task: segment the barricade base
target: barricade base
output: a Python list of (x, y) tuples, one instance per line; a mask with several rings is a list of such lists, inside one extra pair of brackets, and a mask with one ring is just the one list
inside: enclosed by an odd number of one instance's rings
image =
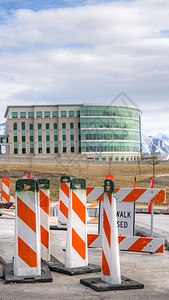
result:
[(11, 202), (0, 202), (0, 208), (10, 209), (9, 208), (15, 203)]
[(20, 276), (14, 276), (14, 271), (13, 262), (11, 263), (7, 263), (5, 266), (5, 283), (29, 283), (34, 282), (32, 283), (39, 282), (52, 282), (53, 280), (51, 276), (51, 273), (48, 266), (46, 262), (42, 262), (41, 265), (41, 275), (35, 276), (24, 276), (26, 277)]
[(50, 225), (50, 230), (62, 230), (66, 231), (67, 229), (67, 227), (59, 227), (56, 225)]
[(48, 262), (49, 269), (52, 271), (69, 275), (76, 275), (90, 273), (101, 272), (101, 267), (97, 265), (92, 264), (88, 264), (88, 266), (73, 268), (65, 268), (65, 265), (58, 260), (54, 257), (51, 254), (51, 260), (52, 261)]
[(93, 289), (97, 291), (98, 292), (108, 291), (115, 290), (122, 290), (139, 289), (143, 289), (144, 287), (144, 285), (138, 282), (123, 276), (121, 276), (121, 284), (110, 284), (104, 281), (102, 281), (100, 277), (94, 278), (92, 278), (80, 279), (80, 283)]

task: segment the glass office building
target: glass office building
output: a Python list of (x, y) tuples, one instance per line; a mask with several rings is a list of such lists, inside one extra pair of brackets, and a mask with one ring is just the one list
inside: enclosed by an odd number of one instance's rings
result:
[(95, 105), (69, 105), (25, 106), (8, 106), (5, 115), (7, 119), (6, 126), (7, 130), (6, 134), (9, 142), (9, 154), (12, 156), (27, 156), (31, 155), (38, 156), (58, 156), (69, 157), (73, 154), (86, 159), (117, 161), (135, 161), (140, 156), (141, 148), (141, 124), (140, 111), (136, 107), (109, 105)]

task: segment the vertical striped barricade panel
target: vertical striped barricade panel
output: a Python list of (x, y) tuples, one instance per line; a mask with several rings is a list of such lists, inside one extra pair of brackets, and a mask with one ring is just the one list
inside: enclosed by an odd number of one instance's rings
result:
[(49, 180), (47, 179), (38, 179), (39, 187), (39, 193), (40, 213), (40, 226), (41, 246), (41, 255), (42, 259), (46, 261), (50, 261), (50, 220), (49, 213), (50, 195)]
[(4, 202), (10, 202), (10, 177), (3, 177), (2, 180), (2, 186), (1, 201)]
[(118, 236), (117, 226), (116, 205), (116, 201), (114, 195), (114, 183), (115, 182), (110, 179), (106, 179), (104, 183), (104, 190), (103, 213), (103, 224), (102, 247), (102, 280), (108, 283), (113, 284), (121, 284), (120, 263), (119, 253)]
[(84, 179), (79, 178), (71, 180), (70, 197), (69, 211), (68, 222), (67, 236), (66, 247), (66, 259), (65, 268), (73, 268), (87, 266), (88, 264), (87, 238), (87, 234), (86, 213), (86, 183)]
[(25, 179), (31, 179), (31, 172), (27, 171), (24, 171), (23, 174), (22, 178)]
[(41, 275), (41, 266), (40, 243), (40, 225), (39, 214), (38, 191), (38, 181), (31, 179), (21, 179), (16, 181), (16, 198), (15, 202), (16, 204), (15, 227), (15, 243), (14, 266), (14, 276), (32, 276)]
[(70, 177), (68, 176), (61, 176), (60, 186), (59, 195), (59, 202), (58, 219), (58, 223), (57, 227), (60, 228), (65, 228), (67, 227), (68, 217), (69, 198), (70, 188)]

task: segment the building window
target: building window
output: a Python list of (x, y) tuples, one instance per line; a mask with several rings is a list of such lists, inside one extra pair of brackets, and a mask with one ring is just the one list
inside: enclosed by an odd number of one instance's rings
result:
[(76, 117), (80, 117), (80, 111), (78, 109), (76, 112)]
[(26, 112), (20, 112), (20, 118), (26, 118)]
[(14, 154), (18, 154), (18, 148), (14, 148)]
[(62, 135), (62, 141), (66, 141), (66, 135)]
[(49, 142), (50, 140), (50, 135), (46, 135), (46, 142)]
[(80, 123), (79, 121), (78, 123), (78, 129), (80, 129), (81, 128)]
[(66, 129), (66, 123), (62, 123), (62, 129)]
[(74, 129), (74, 123), (70, 123), (70, 129)]
[(133, 157), (131, 155), (130, 160), (131, 161), (133, 161)]
[(45, 110), (44, 115), (45, 118), (50, 117), (50, 111), (46, 111)]
[(12, 118), (18, 118), (18, 112), (12, 112)]
[(24, 136), (22, 136), (22, 142), (25, 142), (26, 141), (26, 137)]
[(29, 124), (29, 130), (33, 130), (33, 124)]
[(129, 157), (127, 155), (126, 157), (126, 161), (129, 161)]
[(119, 157), (117, 155), (115, 158), (115, 161), (119, 161)]
[(71, 153), (72, 153), (76, 152), (74, 151), (74, 147), (71, 147)]
[(42, 142), (42, 135), (38, 135), (38, 142)]
[(63, 153), (66, 153), (66, 147), (63, 147)]
[(14, 136), (14, 142), (17, 142), (17, 136)]
[(52, 111), (52, 117), (58, 117), (58, 111)]
[(28, 112), (28, 118), (34, 118), (34, 112)]
[(81, 146), (79, 146), (79, 153), (81, 153)]
[(42, 124), (40, 123), (38, 123), (38, 130), (41, 130), (42, 128)]
[(24, 130), (25, 130), (25, 122), (21, 122), (21, 129)]
[(54, 129), (57, 129), (57, 123), (54, 123)]
[(54, 147), (54, 153), (58, 153), (58, 147)]
[(30, 153), (33, 154), (34, 152), (34, 148), (30, 148)]
[(106, 161), (106, 157), (102, 157), (102, 161)]
[(46, 149), (46, 153), (50, 153), (50, 147), (47, 147)]
[(38, 118), (42, 118), (42, 111), (37, 111), (36, 114), (37, 119)]
[(30, 142), (34, 142), (34, 136), (31, 135), (30, 138)]
[(13, 130), (16, 131), (17, 131), (17, 123), (14, 123), (13, 126)]
[(22, 148), (22, 154), (26, 154), (26, 148)]
[(38, 153), (41, 154), (42, 154), (42, 147), (39, 147), (38, 149)]
[(96, 158), (95, 156), (95, 160), (99, 160), (99, 159), (98, 155)]
[(72, 133), (70, 136), (70, 140), (73, 141), (74, 141), (74, 135)]
[(46, 123), (46, 129), (49, 130), (50, 128), (50, 124), (48, 123)]
[(61, 111), (61, 117), (66, 117), (67, 116), (67, 112), (65, 111)]
[(58, 140), (58, 135), (54, 135), (54, 141), (57, 142)]
[(69, 117), (74, 117), (74, 111), (69, 111)]
[(109, 157), (109, 161), (113, 161), (113, 158), (111, 157)]

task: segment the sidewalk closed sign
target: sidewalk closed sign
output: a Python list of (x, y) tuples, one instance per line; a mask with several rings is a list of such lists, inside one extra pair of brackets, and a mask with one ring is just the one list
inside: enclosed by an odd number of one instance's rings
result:
[(117, 221), (118, 233), (119, 235), (128, 236), (132, 236), (134, 235), (135, 219), (135, 203), (127, 202), (116, 202), (117, 208)]

